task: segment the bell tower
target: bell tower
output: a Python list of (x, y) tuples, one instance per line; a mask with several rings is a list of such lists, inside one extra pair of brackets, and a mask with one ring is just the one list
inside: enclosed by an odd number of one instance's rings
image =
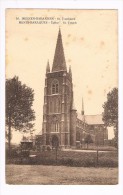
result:
[[(61, 30), (59, 29), (56, 46), (53, 63), (52, 67), (50, 72), (50, 66), (49, 61), (48, 61), (46, 69), (45, 80), (44, 95), (43, 116), (43, 122), (42, 129), (44, 145), (54, 145), (57, 143), (59, 146), (64, 147), (72, 145), (75, 145), (75, 138), (71, 137), (71, 128), (72, 130), (72, 135), (75, 135), (75, 128), (71, 127), (72, 122), (73, 118), (74, 117), (76, 117), (76, 111), (74, 108), (74, 115), (73, 114), (73, 91), (72, 76), (72, 72), (70, 67), (68, 73), (67, 71), (66, 62), (64, 52), (62, 40)], [(72, 113), (72, 118), (71, 116)], [(71, 141), (72, 138), (72, 143)]]

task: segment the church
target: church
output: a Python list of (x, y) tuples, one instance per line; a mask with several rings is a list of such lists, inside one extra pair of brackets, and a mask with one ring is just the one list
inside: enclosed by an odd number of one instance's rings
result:
[(108, 139), (108, 132), (102, 120), (102, 115), (85, 115), (84, 110), (84, 105), (82, 99), (82, 109), (81, 114), (78, 113), (74, 105), (73, 85), (72, 80), (72, 72), (70, 66), (68, 72), (65, 57), (62, 39), (61, 30), (59, 29), (56, 46), (53, 63), (52, 68), (50, 68), (49, 62), (47, 63), (45, 79), (44, 94), (43, 116), (42, 131), (42, 139), (43, 145), (57, 146), (64, 147), (71, 147), (75, 148), (78, 144), (80, 145), (84, 143), (87, 135), (90, 135), (94, 143), (100, 145), (104, 145), (106, 140)]

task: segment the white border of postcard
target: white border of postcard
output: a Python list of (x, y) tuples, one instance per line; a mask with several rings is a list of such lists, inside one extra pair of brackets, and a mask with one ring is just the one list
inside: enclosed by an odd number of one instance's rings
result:
[[(123, 43), (123, 0), (100, 0), (96, 1), (90, 0), (58, 0), (54, 1), (50, 0), (27, 0), (23, 1), (19, 0), (1, 0), (0, 3), (0, 194), (3, 195), (24, 195), (28, 194), (31, 195), (36, 193), (36, 195), (41, 194), (45, 195), (52, 194), (72, 194), (70, 195), (77, 194), (87, 194), (85, 195), (92, 194), (107, 195), (111, 194), (114, 195), (118, 194), (119, 195), (123, 194), (123, 136), (123, 126), (122, 121), (123, 109), (123, 95), (122, 91), (123, 83)], [(118, 42), (119, 58), (118, 56), (119, 64), (119, 132), (119, 149), (120, 147), (119, 156), (119, 181), (118, 185), (65, 185), (67, 186), (61, 185), (51, 185), (53, 186), (47, 185), (7, 185), (5, 182), (5, 142), (5, 113), (5, 9), (7, 8), (52, 8), (75, 9), (118, 9), (118, 22), (119, 26), (118, 33)]]

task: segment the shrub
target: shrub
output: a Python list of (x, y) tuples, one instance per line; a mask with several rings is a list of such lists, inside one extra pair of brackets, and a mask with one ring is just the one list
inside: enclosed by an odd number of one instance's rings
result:
[(28, 150), (22, 150), (21, 155), (21, 157), (25, 157), (23, 158), (28, 157), (29, 157), (30, 151)]
[(44, 144), (42, 147), (42, 151), (45, 151), (46, 148)]
[(67, 159), (63, 158), (59, 160), (59, 164), (69, 166), (73, 166), (74, 162), (74, 160), (69, 158), (68, 159), (66, 158)]
[(89, 153), (84, 152), (80, 153), (82, 152), (68, 151), (63, 151), (59, 150), (57, 154), (57, 161), (56, 158), (56, 151), (53, 150), (49, 152), (50, 148), (49, 146), (43, 146), (43, 149), (46, 150), (39, 153), (35, 153), (34, 151), (31, 152), (30, 150), (30, 154), (36, 154), (36, 157), (30, 159), (29, 155), (29, 151), (24, 151), (22, 157), (20, 154), (18, 158), (11, 158), (7, 159), (6, 163), (23, 164), (35, 164), (54, 165), (59, 165), (77, 167), (96, 167), (94, 166), (103, 167), (117, 167), (118, 165), (118, 156), (117, 152), (99, 152), (98, 157), (98, 163), (97, 160), (97, 153), (95, 152), (87, 152)]
[(6, 158), (15, 158), (19, 157), (20, 153), (20, 151), (16, 148), (13, 149), (12, 148), (10, 152), (7, 148), (6, 151)]
[(51, 149), (52, 151), (51, 146), (47, 146), (47, 151), (51, 151)]

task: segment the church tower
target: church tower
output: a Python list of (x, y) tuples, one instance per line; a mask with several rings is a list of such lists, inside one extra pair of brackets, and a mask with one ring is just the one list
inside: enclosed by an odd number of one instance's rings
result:
[(48, 61), (46, 69), (45, 81), (44, 94), (43, 116), (43, 124), (42, 128), (43, 138), (44, 145), (51, 145), (53, 146), (58, 145), (62, 147), (71, 146), (75, 146), (76, 138), (76, 110), (73, 105), (73, 91), (72, 76), (72, 72), (70, 67), (68, 72), (67, 69), (65, 57), (62, 40), (61, 30), (59, 29), (56, 46), (53, 63), (51, 70), (50, 69), (49, 61)]

